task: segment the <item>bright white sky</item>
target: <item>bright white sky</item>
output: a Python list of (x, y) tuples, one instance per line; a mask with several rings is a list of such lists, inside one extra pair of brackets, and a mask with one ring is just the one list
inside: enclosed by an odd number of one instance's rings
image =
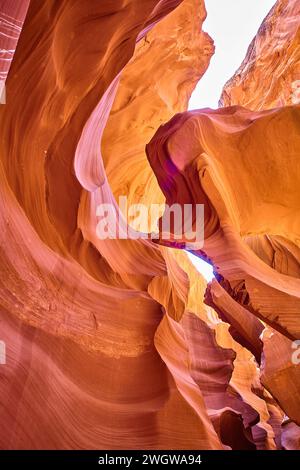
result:
[(246, 54), (249, 45), (256, 34), (261, 23), (272, 7), (276, 3), (275, 0), (205, 0), (207, 12), (207, 18), (204, 23), (203, 27), (204, 31), (208, 32), (214, 41), (216, 50), (209, 67), (207, 71), (198, 84), (190, 100), (189, 109), (197, 109), (206, 107), (217, 108), (222, 89), (228, 79), (231, 78), (242, 62)]
[[(207, 12), (207, 18), (204, 24), (203, 29), (210, 34), (214, 41), (216, 50), (206, 74), (202, 78), (196, 88), (189, 102), (189, 109), (197, 109), (206, 107), (217, 108), (222, 89), (228, 79), (231, 78), (242, 62), (249, 46), (263, 20), (275, 3), (275, 0), (205, 0)], [(213, 267), (201, 259), (189, 253), (187, 254), (196, 268), (204, 277), (209, 282), (213, 277)]]
[(202, 275), (206, 280), (208, 282), (212, 280), (214, 276), (213, 272), (213, 268), (212, 265), (211, 265), (200, 258), (196, 256), (191, 253), (188, 253), (188, 256), (192, 263), (194, 265), (198, 272), (200, 272)]

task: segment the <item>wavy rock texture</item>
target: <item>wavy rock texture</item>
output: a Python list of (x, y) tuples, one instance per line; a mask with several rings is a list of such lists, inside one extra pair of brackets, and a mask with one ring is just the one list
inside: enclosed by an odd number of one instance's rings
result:
[(153, 202), (157, 204), (164, 203), (164, 198), (145, 155), (145, 147), (158, 127), (169, 119), (177, 112), (186, 111), (190, 96), (195, 86), (207, 68), (210, 58), (214, 51), (213, 42), (207, 34), (200, 30), (206, 15), (204, 4), (201, 0), (185, 0), (178, 8), (164, 19), (138, 43), (133, 57), (123, 71), (113, 107), (103, 134), (102, 152), (109, 183), (116, 198), (126, 195), (130, 204), (143, 203), (149, 205)]
[(22, 28), (29, 4), (29, 0), (1, 0), (0, 5), (0, 22), (1, 26), (0, 45), (0, 82), (5, 81), (14, 55), (17, 44)]
[[(243, 235), (252, 236), (262, 233), (275, 233), (289, 240), (293, 247), (299, 243), (299, 174), (296, 156), (300, 150), (300, 141), (297, 129), (300, 113), (300, 106), (254, 113), (238, 106), (214, 111), (205, 110), (179, 114), (159, 129), (147, 148), (149, 160), (162, 188), (166, 188), (166, 177), (168, 181), (166, 196), (168, 204), (201, 203), (205, 205), (205, 239), (202, 251), (214, 264), (219, 282), (211, 284), (208, 304), (222, 312), (221, 318), (225, 318), (235, 330), (235, 338), (252, 352), (258, 361), (262, 350), (259, 340), (263, 327), (255, 318), (262, 320), (290, 340), (299, 338), (300, 331), (299, 312), (299, 278), (274, 269), (259, 258), (243, 239)], [(299, 368), (294, 366), (295, 380), (294, 400), (299, 404)], [(298, 423), (297, 405), (289, 416)], [(280, 400), (274, 388), (273, 392), (285, 410), (285, 398)], [(285, 128), (290, 130), (291, 139), (285, 140)], [(220, 147), (219, 141), (226, 152), (226, 160)], [(172, 177), (165, 171), (172, 166)], [(278, 364), (273, 350), (273, 363)], [(264, 182), (267, 174), (268, 185)], [(282, 380), (280, 389), (286, 382)]]
[[(215, 310), (223, 321), (230, 324), (229, 332), (236, 341), (254, 355), (262, 370), (255, 393), (266, 401), (269, 414), (268, 424), (272, 426), (276, 448), (298, 448), (297, 433), (299, 423), (300, 375), (298, 363), (292, 362), (294, 346), (291, 341), (300, 337), (299, 270), (299, 170), (296, 157), (299, 153), (299, 106), (256, 112), (251, 112), (237, 105), (215, 111), (206, 110), (180, 114), (159, 129), (147, 148), (148, 158), (169, 203), (202, 203), (205, 207), (205, 241), (201, 252), (194, 248), (194, 253), (213, 262), (217, 279), (209, 284), (205, 294), (205, 302)], [(291, 93), (287, 90), (285, 77), (291, 77), (292, 82), (299, 77), (297, 55), (299, 51), (298, 16), (299, 2), (283, 2), (279, 1), (271, 11), (257, 34), (239, 71), (225, 86), (221, 101), (223, 105), (237, 104), (259, 110), (292, 103)], [(258, 448), (263, 448), (266, 437), (260, 422), (259, 429), (252, 427), (252, 435)], [(278, 404), (292, 420), (290, 426), (281, 427), (282, 415)], [(285, 91), (280, 101), (274, 101), (274, 94), (278, 99), (280, 87)], [(170, 233), (169, 245), (179, 246), (174, 241), (174, 233)], [(283, 59), (273, 60), (278, 47)], [(274, 77), (271, 85), (263, 76)], [(183, 237), (178, 243), (183, 245), (187, 240)], [(294, 384), (290, 389), (286, 384)], [(268, 401), (272, 394), (273, 402)]]
[[(243, 105), (254, 110), (267, 109), (274, 107), (291, 105), (300, 103), (299, 32), (299, 24), (300, 4), (298, 0), (292, 1), (278, 0), (266, 18), (250, 46), (247, 54), (241, 66), (234, 76), (225, 85), (220, 101), (220, 106), (237, 105)], [(293, 416), (295, 421), (299, 423), (299, 376), (297, 364), (291, 362), (291, 355), (292, 343), (278, 333), (269, 328), (264, 333), (264, 337), (262, 382), (273, 394), (281, 404), (288, 414)], [(296, 278), (300, 277), (299, 267), (300, 261), (299, 243), (295, 243), (284, 236), (278, 236), (277, 231), (271, 233), (243, 237), (246, 243), (262, 261), (280, 273)], [(297, 436), (298, 430), (296, 423), (291, 423), (283, 427), (283, 448), (299, 448), (299, 441), (292, 439), (294, 447), (290, 444), (289, 438), (285, 441), (284, 436)], [(295, 389), (285, 388), (284, 383), (295, 384)]]
[[(157, 22), (179, 5), (180, 1), (122, 1), (112, 2), (50, 1), (31, 1), (30, 6), (7, 82), (7, 105), (1, 109), (1, 340), (6, 341), (6, 365), (1, 368), (1, 448), (223, 448), (214, 429), (199, 390), (199, 406), (196, 411), (183, 396), (154, 346), (154, 335), (162, 317), (161, 305), (148, 294), (147, 287), (154, 276), (167, 276), (167, 267), (159, 247), (148, 241), (98, 240), (96, 236), (96, 207), (99, 202), (115, 202), (101, 161), (100, 140), (117, 87), (120, 73), (132, 55), (137, 41), (141, 41)], [(191, 21), (190, 2), (187, 2), (187, 20)], [(181, 9), (180, 22), (185, 13)]]
[[(237, 107), (215, 111), (186, 113), (187, 103), (194, 86), (206, 70), (213, 51), (213, 42), (201, 29), (206, 10), (201, 0), (91, 0), (31, 1), (7, 80), (7, 104), (0, 107), (0, 195), (1, 253), (0, 276), (0, 340), (6, 343), (6, 364), (0, 365), (1, 420), (0, 447), (11, 449), (257, 449), (296, 448), (299, 444), (299, 371), (288, 355), (292, 340), (299, 337), (299, 183), (297, 123), (300, 114), (297, 107), (256, 113)], [(112, 203), (120, 233), (128, 228), (117, 201), (119, 195), (127, 196), (130, 203), (201, 202), (205, 204), (205, 240), (203, 251), (195, 253), (214, 261), (217, 278), (208, 287), (183, 251), (146, 240), (98, 239), (96, 208), (101, 203)], [(20, 21), (20, 3), (10, 1), (7, 14)], [(182, 112), (158, 131), (145, 151), (145, 147), (157, 128), (178, 112)], [(282, 28), (290, 29), (289, 17), (281, 13)], [(287, 394), (286, 382), (295, 381)], [(285, 138), (286, 125), (290, 130), (290, 139)]]

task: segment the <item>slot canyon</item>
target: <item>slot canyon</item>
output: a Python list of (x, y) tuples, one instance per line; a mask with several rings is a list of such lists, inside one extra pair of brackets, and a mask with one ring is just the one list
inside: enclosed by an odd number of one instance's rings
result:
[[(300, 0), (277, 0), (259, 28), (240, 67), (224, 85), (217, 109), (187, 109), (191, 95), (208, 69), (215, 52), (214, 38), (205, 29), (206, 12), (205, 0), (0, 0), (0, 81), (2, 85), (0, 111), (0, 253), (0, 449), (98, 450), (107, 449), (300, 450)], [(196, 225), (195, 207), (203, 207), (203, 239), (201, 245), (184, 230), (179, 238), (173, 223), (166, 232), (163, 222), (168, 207), (192, 207), (191, 224)], [(161, 208), (150, 224), (130, 222), (119, 202), (122, 197), (130, 207)], [(119, 236), (99, 237), (100, 205), (112, 207), (111, 217)], [(214, 269), (209, 283), (194, 266), (191, 256), (207, 261)], [(129, 230), (134, 237), (120, 236)]]

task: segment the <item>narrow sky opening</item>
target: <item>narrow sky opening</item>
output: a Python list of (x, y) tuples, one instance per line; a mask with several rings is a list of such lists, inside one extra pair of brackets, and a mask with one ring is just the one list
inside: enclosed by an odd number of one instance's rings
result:
[(188, 252), (188, 256), (192, 263), (194, 265), (198, 272), (200, 272), (207, 282), (209, 282), (214, 278), (213, 269), (212, 265), (208, 263), (202, 259)]
[(262, 22), (275, 3), (275, 0), (205, 0), (207, 12), (207, 18), (204, 23), (203, 28), (211, 36), (214, 41), (216, 50), (209, 67), (207, 71), (198, 84), (190, 99), (189, 106), (190, 110), (208, 107), (213, 108), (217, 108), (222, 89), (228, 79), (230, 79), (241, 64), (246, 54), (249, 45), (256, 34)]
[[(224, 85), (234, 74), (241, 64), (246, 55), (249, 46), (264, 19), (276, 2), (275, 0), (205, 0), (207, 12), (207, 18), (204, 24), (203, 29), (208, 32), (214, 41), (216, 50), (206, 73), (199, 82), (192, 95), (189, 104), (189, 110), (208, 107), (213, 108), (218, 108), (218, 102)], [(213, 268), (210, 264), (190, 253), (187, 253), (192, 263), (209, 283), (214, 277)]]

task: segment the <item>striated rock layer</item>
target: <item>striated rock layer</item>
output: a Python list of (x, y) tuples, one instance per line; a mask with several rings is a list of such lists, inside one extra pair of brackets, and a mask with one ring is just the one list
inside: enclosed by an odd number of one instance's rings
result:
[(22, 28), (29, 4), (29, 0), (0, 0), (0, 22), (1, 26), (0, 45), (0, 83), (5, 82), (15, 51), (16, 47)]
[[(278, 0), (266, 18), (249, 48), (246, 58), (232, 79), (225, 85), (220, 102), (221, 105), (239, 104), (257, 110), (300, 103), (299, 32), (300, 1), (292, 1)], [(282, 405), (288, 415), (293, 415), (299, 425), (299, 415), (295, 410), (299, 408), (299, 388), (297, 343), (293, 343), (271, 328), (267, 328), (264, 333), (262, 381)], [(300, 255), (298, 238), (295, 242), (290, 240), (291, 233), (281, 236), (273, 228), (272, 232), (243, 237), (246, 243), (262, 261), (278, 272), (295, 278), (299, 278)], [(283, 435), (291, 435), (285, 431), (293, 429), (293, 433), (297, 436), (297, 427), (294, 422), (283, 426)], [(288, 448), (299, 448), (299, 442), (294, 439), (293, 446), (283, 438), (283, 447)], [(286, 176), (289, 172), (287, 168), (283, 166), (280, 171)], [(295, 212), (295, 221), (299, 220), (299, 213)], [(296, 122), (297, 133), (299, 136), (299, 122)], [(284, 138), (290, 139), (288, 132)], [(275, 306), (275, 298), (271, 300)], [(295, 304), (295, 314), (298, 311)], [(291, 177), (294, 170), (290, 170)]]
[[(1, 252), (0, 275), (0, 344), (6, 346), (5, 364), (0, 364), (1, 423), (0, 444), (1, 449), (293, 449), (299, 445), (299, 370), (289, 354), (293, 340), (299, 338), (299, 175), (297, 157), (299, 150), (299, 106), (256, 112), (240, 107), (186, 112), (189, 95), (208, 66), (214, 42), (201, 29), (206, 13), (202, 0), (91, 0), (31, 1), (7, 80), (7, 104), (0, 107), (0, 196)], [(205, 207), (205, 241), (202, 251), (193, 252), (214, 262), (216, 278), (208, 287), (183, 251), (173, 248), (173, 240), (125, 239), (100, 239), (97, 235), (97, 205), (110, 203), (121, 234), (128, 228), (118, 204), (118, 196), (127, 196), (130, 203), (203, 203)], [(5, 2), (7, 15), (21, 21), (20, 2)], [(291, 31), (291, 21), (285, 10), (277, 9), (282, 31)], [(179, 112), (167, 125), (155, 129)]]
[[(100, 140), (117, 87), (120, 73), (132, 55), (137, 41), (141, 41), (155, 24), (179, 5), (180, 1), (142, 1), (92, 2), (48, 0), (41, 5), (39, 1), (31, 1), (7, 83), (7, 105), (1, 108), (1, 319), (1, 340), (6, 342), (6, 364), (1, 367), (1, 448), (197, 448), (220, 449), (222, 444), (209, 418), (200, 389), (196, 409), (185, 399), (154, 346), (154, 335), (162, 317), (161, 305), (148, 293), (147, 288), (154, 276), (167, 276), (167, 267), (159, 247), (148, 241), (98, 240), (96, 236), (96, 206), (101, 202), (115, 202), (101, 161)], [(186, 3), (190, 21), (190, 2)]]
[[(298, 154), (300, 150), (299, 129), (299, 106), (286, 106), (297, 101), (287, 90), (285, 77), (291, 77), (291, 85), (298, 76), (297, 55), (299, 51), (298, 16), (299, 2), (278, 1), (259, 30), (239, 71), (225, 86), (221, 101), (222, 105), (235, 104), (258, 110), (266, 108), (271, 111), (253, 112), (239, 106), (232, 106), (215, 111), (209, 110), (195, 111), (178, 115), (159, 129), (147, 148), (148, 158), (169, 203), (202, 203), (205, 207), (205, 241), (201, 252), (194, 248), (194, 253), (211, 261), (216, 270), (216, 280), (209, 284), (205, 294), (205, 302), (213, 308), (222, 320), (230, 324), (230, 333), (235, 340), (253, 354), (261, 370), (260, 382), (272, 396), (292, 421), (291, 425), (282, 427), (279, 433), (281, 418), (274, 420), (270, 415), (277, 447), (286, 429), (296, 436), (299, 422), (300, 375), (296, 349), (300, 335), (299, 270), (299, 176)], [(277, 45), (281, 48), (282, 60), (273, 61)], [(281, 444), (288, 449), (292, 441), (298, 449), (297, 438), (291, 441), (283, 439)], [(272, 69), (272, 84), (263, 79)], [(252, 430), (252, 435), (260, 439), (261, 432)], [(173, 244), (174, 233), (170, 233), (169, 246)], [(284, 70), (282, 74), (275, 70), (277, 66)], [(278, 93), (280, 86), (286, 93)], [(172, 176), (166, 171), (172, 167)], [(275, 104), (281, 108), (271, 109)], [(187, 242), (183, 236), (181, 243)]]
[[(215, 111), (205, 110), (179, 114), (159, 129), (147, 148), (150, 163), (162, 188), (166, 188), (166, 177), (168, 181), (166, 195), (168, 204), (202, 203), (205, 207), (205, 239), (202, 251), (194, 252), (200, 256), (204, 253), (214, 263), (219, 284), (215, 281), (209, 286), (207, 301), (212, 307), (221, 312), (221, 317), (231, 324), (235, 331), (234, 337), (252, 352), (259, 361), (262, 350), (259, 341), (262, 328), (256, 317), (269, 325), (290, 340), (296, 340), (300, 337), (299, 307), (300, 280), (289, 273), (283, 274), (262, 261), (250, 248), (242, 238), (264, 233), (275, 233), (288, 239), (292, 245), (299, 246), (299, 176), (297, 157), (300, 150), (300, 140), (298, 130), (300, 106), (255, 113), (236, 106)], [(285, 411), (287, 406), (292, 408), (287, 414), (299, 423), (299, 387), (300, 371), (297, 365), (289, 364), (289, 371), (293, 376), (294, 390), (283, 390), (284, 380), (279, 387), (284, 393), (279, 400), (279, 391), (273, 392)], [(291, 361), (292, 349), (290, 343), (285, 354)], [(291, 138), (285, 139), (285, 130), (288, 126)], [(165, 170), (172, 166), (172, 177)], [(225, 160), (219, 141), (226, 152)], [(275, 357), (273, 351), (272, 366), (273, 370)]]
[(212, 39), (200, 29), (206, 15), (204, 4), (201, 0), (185, 0), (179, 7), (165, 18), (138, 43), (133, 57), (122, 73), (115, 100), (103, 135), (102, 150), (105, 167), (109, 183), (116, 198), (126, 195), (128, 199), (128, 204), (144, 203), (148, 205), (163, 203), (164, 199), (145, 154), (145, 147), (158, 127), (169, 119), (177, 112), (186, 111), (191, 92), (207, 68), (210, 58), (214, 51)]

